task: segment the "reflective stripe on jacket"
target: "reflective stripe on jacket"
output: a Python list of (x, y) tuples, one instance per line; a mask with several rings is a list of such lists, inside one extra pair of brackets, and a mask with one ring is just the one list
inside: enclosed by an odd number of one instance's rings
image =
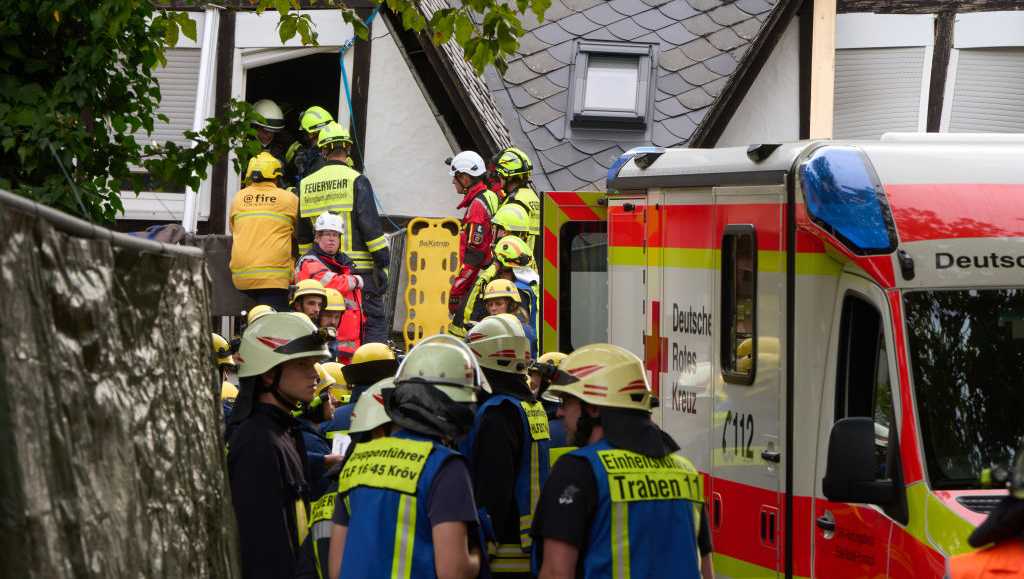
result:
[(341, 574), (342, 579), (389, 577), (393, 579), (427, 578), (436, 577), (432, 532), (428, 516), (427, 503), (432, 481), (447, 459), (461, 460), (461, 456), (434, 440), (400, 430), (394, 435), (358, 444), (346, 462), (339, 479), (339, 497), (350, 515)]
[(638, 453), (615, 448), (606, 439), (568, 454), (586, 459), (591, 466), (597, 483), (598, 503), (585, 550), (581, 554), (585, 579), (620, 579), (658, 577), (696, 579), (700, 577), (700, 557), (697, 542), (703, 498), (703, 484), (700, 474), (689, 460), (674, 454), (659, 458), (647, 457)]

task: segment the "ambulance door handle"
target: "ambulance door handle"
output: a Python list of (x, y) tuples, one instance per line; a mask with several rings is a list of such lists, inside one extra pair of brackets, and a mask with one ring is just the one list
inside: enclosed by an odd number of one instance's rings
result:
[(816, 518), (816, 525), (827, 534), (834, 532), (836, 528), (836, 523), (834, 518), (830, 512), (826, 512), (826, 515)]
[(761, 451), (761, 459), (767, 462), (780, 463), (781, 459), (781, 453), (778, 451), (766, 450)]

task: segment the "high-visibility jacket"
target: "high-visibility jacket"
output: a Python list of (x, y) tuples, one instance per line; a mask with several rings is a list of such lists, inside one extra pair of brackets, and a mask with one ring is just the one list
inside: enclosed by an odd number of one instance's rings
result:
[[(539, 322), (539, 277), (534, 269), (527, 267), (513, 269), (515, 277), (514, 283), (520, 294), (520, 319), (531, 345), (531, 354), (535, 360), (538, 353), (538, 343), (537, 330)], [(471, 322), (477, 322), (487, 316), (483, 298), (486, 286), (497, 277), (497, 265), (493, 264), (480, 273), (467, 296), (456, 309), (448, 328), (448, 333), (460, 337), (465, 337)]]
[(450, 297), (458, 299), (464, 297), (472, 287), (481, 269), (490, 264), (491, 260), (494, 235), (492, 219), (500, 204), (498, 196), (481, 181), (471, 187), (458, 207), (465, 210), (461, 225), (459, 256), (461, 266), (450, 292)]
[(341, 293), (345, 303), (345, 308), (338, 327), (335, 345), (344, 359), (351, 359), (352, 355), (361, 344), (361, 333), (365, 318), (362, 307), (362, 293), (352, 272), (353, 264), (342, 252), (330, 257), (315, 247), (297, 261), (295, 273), (295, 280), (314, 279), (320, 281), (324, 287), (335, 289)]
[(346, 461), (339, 478), (338, 503), (348, 510), (349, 523), (343, 558), (341, 578), (389, 577), (393, 579), (425, 578), (436, 577), (432, 532), (427, 510), (428, 495), (434, 478), (447, 460), (462, 460), (459, 454), (433, 439), (405, 431), (399, 431), (390, 436), (358, 444)]
[(369, 180), (343, 162), (336, 160), (327, 160), (323, 167), (302, 179), (299, 186), (299, 221), (297, 232), (300, 252), (304, 253), (311, 247), (314, 236), (313, 226), (318, 216), (327, 211), (339, 214), (344, 224), (339, 251), (344, 253), (353, 260), (355, 272), (362, 274), (370, 272), (375, 267), (386, 271), (390, 260), (389, 251)]
[(532, 545), (531, 528), (541, 488), (547, 478), (550, 466), (549, 456), (550, 436), (547, 414), (541, 402), (526, 400), (507, 394), (493, 394), (478, 408), (472, 429), (462, 444), (463, 453), (472, 460), (476, 439), (484, 414), (490, 409), (502, 404), (510, 404), (515, 408), (521, 420), (523, 436), (514, 483), (516, 512), (519, 518), (519, 540), (517, 544), (500, 544), (491, 552), (490, 569), (492, 573), (530, 573), (530, 549)]
[(307, 540), (311, 542), (312, 554), (317, 575), (321, 579), (326, 579), (330, 576), (326, 565), (329, 542), (333, 527), (333, 517), (337, 495), (335, 482), (332, 487), (311, 505), (310, 528), (309, 535)]
[(298, 200), (291, 192), (278, 188), (273, 182), (264, 181), (256, 183), (237, 192), (232, 202), (229, 215), (229, 225), (233, 236), (230, 266), (234, 286), (240, 290), (267, 289), (287, 289), (290, 283), (292, 267), (292, 241), (295, 231)]
[(993, 546), (979, 550), (955, 556), (950, 559), (950, 579), (986, 579), (990, 578), (1009, 579), (1024, 578), (1024, 541), (1016, 539), (999, 542)]
[(585, 579), (669, 578), (700, 578), (700, 556), (697, 542), (703, 498), (703, 482), (700, 474), (689, 460), (674, 454), (659, 458), (648, 457), (638, 453), (613, 447), (606, 439), (567, 454), (587, 459), (597, 481), (598, 503), (585, 549), (581, 554)]
[(504, 199), (503, 204), (514, 203), (520, 205), (526, 210), (529, 217), (529, 231), (530, 239), (527, 240), (532, 248), (533, 242), (540, 233), (541, 221), (541, 203), (540, 198), (536, 192), (530, 187), (524, 186), (508, 196)]

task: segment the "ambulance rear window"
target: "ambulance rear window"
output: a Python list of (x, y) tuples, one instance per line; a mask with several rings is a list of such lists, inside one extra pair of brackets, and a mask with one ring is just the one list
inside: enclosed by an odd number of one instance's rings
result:
[(608, 341), (608, 273), (607, 224), (603, 222), (568, 222), (560, 229), (560, 294), (562, 298), (559, 305), (559, 351), (570, 352), (583, 345)]
[(729, 383), (747, 385), (753, 384), (755, 375), (757, 355), (756, 332), (756, 302), (757, 246), (754, 225), (727, 225), (722, 238), (721, 263), (721, 361), (723, 378)]
[(892, 253), (896, 246), (895, 232), (891, 215), (882, 186), (870, 163), (862, 151), (854, 147), (844, 146), (824, 146), (814, 151), (800, 167), (799, 174), (807, 212), (813, 221), (844, 244), (856, 255)]

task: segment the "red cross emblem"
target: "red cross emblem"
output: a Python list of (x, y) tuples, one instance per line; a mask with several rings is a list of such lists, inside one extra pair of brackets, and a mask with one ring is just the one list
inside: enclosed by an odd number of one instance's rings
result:
[(667, 338), (661, 336), (660, 329), (660, 302), (652, 300), (651, 305), (652, 320), (651, 324), (652, 330), (651, 335), (644, 335), (644, 366), (651, 374), (651, 385), (654, 396), (658, 398), (660, 391), (660, 372), (668, 372), (667, 361)]

